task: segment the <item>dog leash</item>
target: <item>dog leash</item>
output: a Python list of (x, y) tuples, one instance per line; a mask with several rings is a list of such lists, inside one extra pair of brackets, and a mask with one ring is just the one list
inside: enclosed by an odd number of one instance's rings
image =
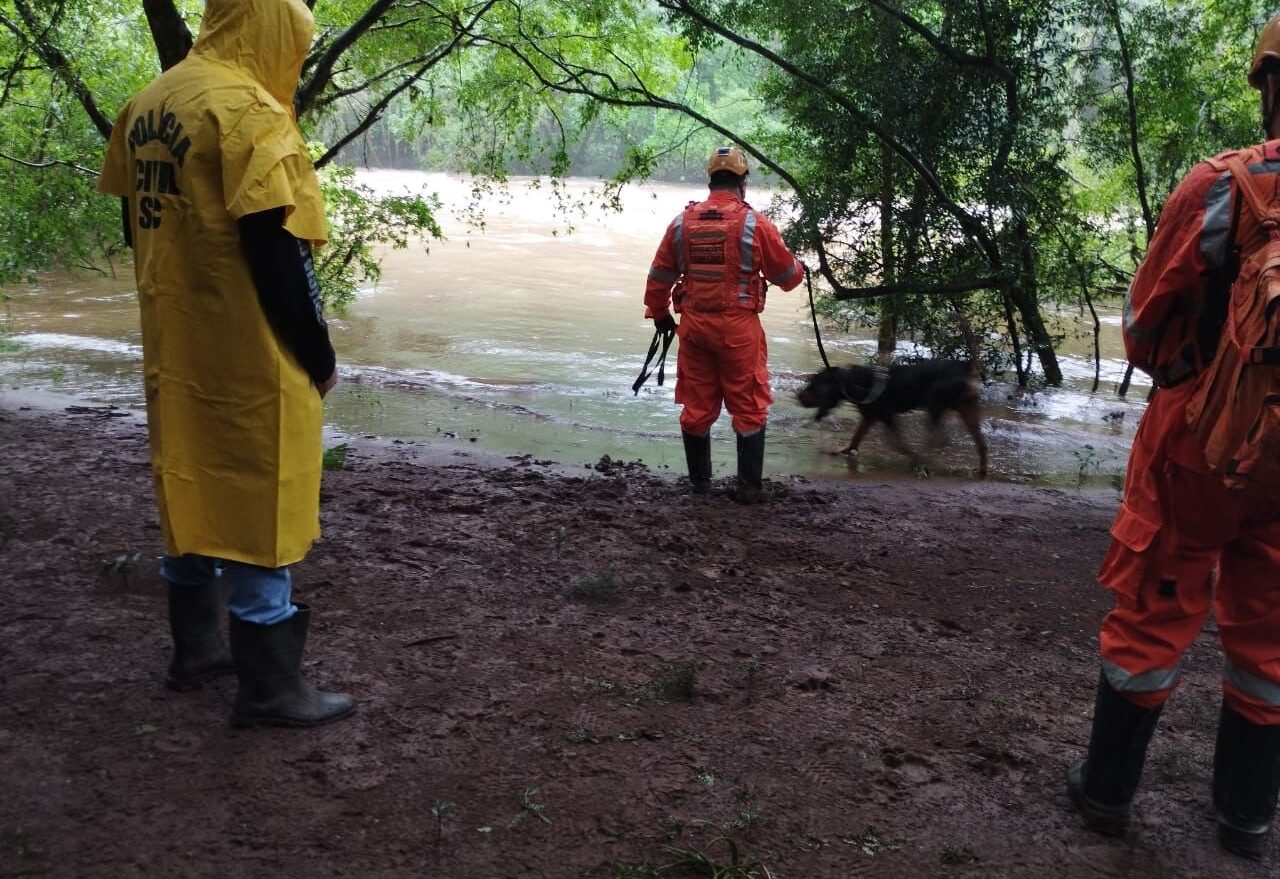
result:
[(825, 353), (820, 332), (815, 303), (811, 274), (806, 265), (805, 270), (806, 280), (815, 336), (819, 352), (825, 367), (830, 368), (831, 365)]
[(675, 331), (667, 331), (655, 330), (644, 364), (637, 379), (633, 385), (633, 394), (638, 395), (640, 389), (653, 374), (654, 370), (649, 369), (651, 363), (661, 350), (656, 369), (657, 375), (657, 385), (662, 386), (664, 382), (665, 370), (665, 363), (671, 343), (675, 335)]

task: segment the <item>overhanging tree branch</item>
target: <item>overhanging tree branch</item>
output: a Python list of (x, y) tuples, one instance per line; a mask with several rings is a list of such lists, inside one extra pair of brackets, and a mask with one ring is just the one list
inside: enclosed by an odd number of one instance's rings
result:
[[(631, 66), (617, 59), (630, 74), (635, 84), (623, 85), (609, 72), (585, 67), (568, 61), (548, 48), (553, 43), (540, 34), (537, 39), (522, 30), (518, 4), (514, 4), (517, 10), (517, 35), (521, 43), (491, 35), (479, 36), (476, 41), (492, 44), (506, 50), (522, 63), (543, 87), (557, 92), (582, 96), (610, 105), (633, 108), (644, 107), (679, 113), (736, 143), (763, 166), (768, 168), (791, 187), (803, 206), (806, 200), (805, 189), (792, 174), (738, 133), (683, 103), (659, 96), (650, 91)], [(851, 288), (841, 283), (836, 276), (819, 231), (814, 226), (810, 240), (818, 255), (819, 269), (838, 299), (858, 299), (912, 292), (950, 294), (994, 287), (1000, 289), (1007, 287), (1008, 280), (998, 275), (977, 280), (958, 281), (951, 285), (923, 286), (908, 284), (861, 288)], [(544, 61), (561, 74), (553, 78), (544, 71), (537, 59)], [(995, 250), (995, 264), (997, 269), (999, 253)], [(970, 222), (979, 222), (965, 213)], [(592, 85), (593, 80), (598, 81), (602, 86)]]
[(66, 56), (48, 37), (47, 33), (42, 33), (42, 28), (27, 0), (14, 0), (14, 5), (25, 28), (4, 13), (0, 11), (0, 24), (11, 31), (41, 59), (49, 69), (72, 93), (85, 110), (95, 128), (105, 140), (109, 137), (114, 124), (98, 106), (88, 86), (75, 70)]
[(866, 1), (883, 12), (923, 39), (940, 54), (958, 66), (970, 67), (987, 71), (1007, 82), (1014, 82), (1016, 78), (1012, 70), (999, 62), (994, 53), (994, 44), (988, 28), (986, 39), (988, 55), (976, 55), (959, 50), (943, 39), (918, 20), (904, 12), (887, 0), (868, 0)]
[(452, 39), (429, 55), (412, 74), (388, 92), (366, 111), (362, 119), (325, 152), (315, 163), (316, 167), (321, 167), (333, 160), (343, 148), (363, 134), (374, 124), (397, 97), (421, 79), (432, 67), (451, 54), (466, 37), (470, 36), (473, 28), (486, 13), (496, 4), (499, 0), (485, 0), (466, 24), (460, 24)]
[(1006, 286), (1006, 279), (999, 276), (985, 276), (965, 281), (958, 281), (936, 284), (917, 282), (903, 282), (858, 288), (842, 287), (833, 291), (834, 298), (845, 301), (904, 295), (946, 296), (986, 289), (999, 290)]
[(937, 176), (924, 160), (897, 138), (877, 120), (859, 107), (845, 95), (806, 71), (802, 70), (762, 44), (734, 32), (708, 17), (686, 0), (657, 0), (660, 7), (685, 16), (724, 39), (761, 57), (797, 80), (820, 92), (860, 122), (922, 178), (941, 206), (956, 219), (964, 231), (980, 248), (991, 267), (999, 272), (1004, 263), (998, 247), (988, 234), (981, 221), (953, 200)]
[(43, 170), (58, 167), (65, 167), (95, 178), (98, 176), (98, 172), (69, 161), (61, 160), (50, 160), (42, 162), (34, 162), (17, 158), (4, 153), (0, 151), (0, 158), (27, 168), (37, 170)]
[(366, 11), (350, 26), (335, 38), (314, 61), (308, 60), (306, 65), (311, 71), (308, 81), (298, 90), (297, 102), (299, 115), (312, 107), (320, 94), (329, 85), (338, 60), (349, 49), (396, 4), (396, 0), (375, 0)]

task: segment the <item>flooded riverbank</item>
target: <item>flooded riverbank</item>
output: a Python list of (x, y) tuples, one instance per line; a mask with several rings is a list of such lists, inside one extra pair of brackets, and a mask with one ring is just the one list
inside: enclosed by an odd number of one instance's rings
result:
[[(384, 278), (330, 322), (344, 380), (325, 405), (328, 425), (347, 434), (421, 440), (575, 463), (591, 463), (606, 455), (679, 471), (684, 467), (672, 390), (674, 355), (666, 387), (648, 386), (636, 397), (630, 391), (652, 332), (642, 315), (641, 295), (649, 262), (666, 223), (700, 188), (664, 185), (628, 189), (621, 214), (562, 215), (551, 192), (515, 182), (507, 198), (490, 197), (484, 204), (485, 227), (474, 229), (463, 220), (473, 192), (467, 180), (435, 174), (368, 171), (363, 179), (381, 190), (425, 189), (439, 193), (446, 207), (439, 216), (449, 240), (386, 254)], [(142, 403), (140, 337), (131, 271), (123, 266), (117, 278), (42, 276), (36, 285), (11, 291), (11, 333), (0, 347), (0, 387), (58, 391), (101, 402), (134, 407)], [(1105, 314), (1103, 392), (1088, 394), (1094, 370), (1086, 340), (1063, 348), (1067, 387), (1022, 395), (1009, 384), (989, 384), (984, 429), (990, 441), (992, 477), (1069, 484), (1112, 480), (1121, 472), (1146, 391), (1138, 385), (1126, 402), (1112, 392), (1123, 370), (1118, 337), (1118, 313)], [(792, 399), (806, 376), (820, 365), (803, 294), (772, 290), (764, 317), (777, 401), (771, 415), (768, 472), (834, 479), (849, 478), (849, 462), (828, 453), (844, 444), (857, 419), (850, 410), (819, 424)], [(934, 474), (968, 474), (977, 465), (972, 443), (957, 423), (950, 423), (946, 448), (927, 450)], [(858, 465), (864, 473), (906, 473), (907, 463), (873, 430)], [(829, 335), (825, 344), (834, 363), (862, 362), (875, 345), (869, 338)], [(726, 417), (716, 428), (715, 458), (722, 473), (733, 465), (732, 433)], [(913, 444), (927, 444), (921, 417), (912, 417), (906, 428)], [(569, 194), (583, 196), (589, 184), (573, 183)]]

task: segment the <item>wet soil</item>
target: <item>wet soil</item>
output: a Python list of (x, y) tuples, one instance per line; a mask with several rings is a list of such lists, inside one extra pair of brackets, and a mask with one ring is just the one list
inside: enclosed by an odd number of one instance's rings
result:
[(742, 870), (727, 877), (1247, 877), (1276, 870), (1219, 854), (1207, 795), (1219, 669), (1214, 633), (1206, 631), (1188, 656), (1186, 677), (1152, 747), (1133, 834), (1116, 842), (1087, 833), (1067, 807), (1062, 774), (1084, 750), (1097, 671), (1096, 626), (1109, 601), (1093, 581), (1117, 494), (937, 480), (771, 483), (768, 506), (737, 507), (723, 493), (693, 499), (675, 482), (624, 462), (571, 471), (529, 459), (482, 458), (425, 446), (352, 440), (345, 469), (325, 474), (322, 541), (296, 570), (297, 594), (317, 611), (305, 669), (311, 679), (358, 695), (361, 710), (351, 721), (313, 730), (233, 731), (226, 723), (232, 680), (180, 695), (161, 687), (168, 651), (163, 593), (154, 566), (160, 546), (141, 420), (91, 408), (41, 413), (0, 402), (0, 877), (692, 877), (699, 857), (728, 865), (732, 838)]

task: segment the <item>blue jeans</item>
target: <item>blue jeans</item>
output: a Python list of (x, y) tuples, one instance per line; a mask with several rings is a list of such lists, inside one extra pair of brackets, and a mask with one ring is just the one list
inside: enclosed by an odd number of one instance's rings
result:
[(161, 565), (161, 577), (177, 586), (192, 586), (201, 585), (221, 577), (228, 585), (230, 612), (241, 620), (261, 625), (273, 625), (291, 618), (297, 609), (291, 602), (291, 575), (288, 567), (268, 568), (192, 554), (180, 556), (164, 556)]

